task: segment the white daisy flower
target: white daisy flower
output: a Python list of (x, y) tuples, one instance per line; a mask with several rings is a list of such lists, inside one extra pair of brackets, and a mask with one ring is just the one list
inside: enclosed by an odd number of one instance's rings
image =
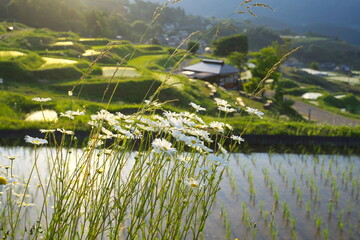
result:
[(209, 154), (208, 159), (212, 164), (219, 166), (227, 166), (228, 164), (225, 160), (225, 159), (215, 155), (210, 155)]
[(141, 139), (143, 137), (142, 132), (138, 129), (133, 128), (132, 131), (132, 133), (135, 139)]
[(188, 179), (184, 179), (186, 180), (184, 181), (186, 185), (190, 186), (189, 187), (197, 189), (202, 187), (202, 183), (201, 185), (196, 179), (192, 178), (186, 178)]
[(157, 102), (158, 101), (151, 102), (150, 100), (146, 100), (144, 101), (146, 105), (153, 106), (157, 108), (161, 107), (162, 104)]
[(47, 140), (35, 137), (36, 138), (26, 135), (24, 139), (25, 139), (25, 141), (34, 145), (37, 145), (48, 144), (48, 141)]
[(180, 155), (178, 157), (181, 162), (185, 164), (188, 164), (192, 158), (188, 156)]
[(43, 98), (36, 97), (32, 98), (32, 101), (41, 102), (47, 102), (53, 100), (50, 98)]
[(114, 126), (114, 129), (118, 132), (124, 136), (132, 139), (133, 137), (134, 139), (134, 135), (129, 131), (124, 129), (119, 126)]
[(92, 146), (97, 147), (99, 147), (105, 143), (101, 140), (99, 139), (90, 139), (88, 142), (88, 146), (90, 150), (92, 147)]
[(64, 113), (61, 112), (60, 115), (60, 117), (66, 117), (73, 120), (74, 118), (74, 116), (70, 114)]
[(67, 112), (66, 110), (66, 114), (68, 114), (74, 116), (78, 116), (85, 115), (85, 111), (80, 111), (79, 109), (75, 111), (68, 110)]
[(52, 133), (56, 131), (55, 129), (40, 129), (39, 131), (42, 133)]
[(233, 130), (233, 127), (229, 124), (225, 124), (225, 127), (229, 129), (229, 130)]
[(187, 132), (192, 135), (197, 136), (207, 142), (212, 143), (213, 141), (210, 137), (210, 133), (207, 131), (199, 129), (192, 129)]
[(74, 132), (70, 130), (67, 130), (58, 128), (57, 131), (67, 135), (74, 135)]
[(167, 119), (169, 120), (167, 121), (171, 124), (170, 125), (177, 129), (181, 129), (180, 130), (184, 128), (183, 123), (181, 120), (182, 119), (171, 117)]
[(101, 131), (106, 135), (112, 137), (113, 135), (113, 133), (107, 129), (103, 127), (102, 126)]
[(128, 117), (120, 112), (116, 112), (115, 118), (118, 119), (125, 119)]
[(246, 107), (246, 110), (244, 110), (250, 114), (253, 114), (258, 116), (258, 117), (262, 119), (262, 116), (265, 114), (257, 109), (249, 107)]
[(152, 143), (152, 147), (153, 147), (155, 152), (160, 153), (165, 153), (170, 155), (176, 153), (176, 149), (171, 147), (172, 143), (168, 142), (166, 139), (162, 139), (156, 138)]
[(209, 148), (204, 145), (200, 145), (196, 147), (197, 151), (198, 151), (203, 154), (205, 154), (205, 155), (213, 152), (213, 150)]
[(219, 143), (218, 142), (218, 147), (221, 152), (225, 155), (228, 155), (228, 151)]
[(5, 155), (7, 156), (3, 156), (5, 157), (12, 161), (14, 160), (19, 156), (15, 155)]
[(237, 141), (240, 145), (242, 141), (243, 143), (245, 140), (239, 136), (234, 135), (233, 134), (230, 138), (235, 141)]
[(203, 144), (203, 141), (202, 141), (197, 138), (193, 136), (186, 136), (183, 140), (187, 146), (194, 148), (199, 147), (201, 148)]
[(91, 115), (91, 119), (95, 121), (98, 120), (103, 120), (107, 121), (110, 125), (113, 125), (118, 124), (118, 121), (116, 120), (114, 115), (106, 110), (103, 109), (95, 115)]
[(218, 98), (213, 99), (215, 100), (216, 105), (224, 107), (229, 107), (230, 105), (229, 106), (228, 101)]
[(223, 107), (225, 106), (219, 106), (218, 109), (219, 110), (223, 112), (228, 113), (236, 112), (237, 110), (233, 108), (229, 108), (228, 106)]
[(98, 137), (99, 139), (104, 140), (111, 139), (112, 137), (112, 136), (101, 134), (99, 134)]
[(209, 126), (215, 130), (217, 132), (222, 132), (220, 133), (224, 132), (224, 128), (225, 124), (221, 122), (214, 121), (210, 123)]
[(212, 171), (210, 167), (206, 166), (202, 166), (199, 170), (200, 172), (206, 175), (208, 175), (212, 173)]
[(196, 112), (202, 111), (206, 111), (206, 109), (202, 107), (201, 106), (196, 104), (192, 102), (190, 102), (189, 105), (194, 108)]

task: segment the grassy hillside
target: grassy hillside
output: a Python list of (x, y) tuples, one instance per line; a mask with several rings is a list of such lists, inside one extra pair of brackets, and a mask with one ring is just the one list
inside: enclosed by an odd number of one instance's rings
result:
[[(163, 106), (163, 110), (182, 111), (194, 111), (189, 105), (189, 101), (199, 104), (207, 109), (202, 115), (209, 121), (214, 121), (219, 117), (223, 118), (224, 114), (219, 115), (218, 111), (213, 99), (210, 95), (213, 90), (206, 86), (205, 82), (200, 80), (191, 80), (185, 77), (169, 74), (172, 68), (177, 66), (179, 60), (184, 58), (185, 51), (180, 51), (174, 56), (170, 55), (171, 51), (167, 48), (159, 45), (135, 45), (128, 42), (124, 42), (108, 45), (112, 41), (108, 39), (82, 39), (75, 34), (54, 32), (44, 29), (33, 29), (24, 27), (10, 34), (3, 32), (5, 40), (0, 45), (0, 76), (4, 81), (0, 94), (1, 105), (0, 116), (0, 129), (35, 129), (49, 127), (60, 127), (67, 122), (65, 117), (60, 117), (56, 123), (29, 122), (24, 120), (30, 113), (41, 110), (40, 104), (30, 100), (34, 97), (52, 97), (52, 101), (43, 104), (42, 108), (53, 110), (59, 114), (69, 110), (86, 110), (86, 115), (76, 120), (77, 129), (88, 129), (86, 122), (90, 120), (90, 115), (103, 108), (124, 113), (133, 113), (144, 107), (144, 101), (152, 96), (161, 102), (171, 101)], [(344, 127), (331, 129), (326, 126), (317, 129), (315, 124), (291, 122), (285, 118), (279, 118), (275, 110), (264, 110), (263, 102), (247, 99), (242, 96), (244, 102), (249, 106), (265, 112), (265, 119), (257, 122), (244, 111), (228, 114), (229, 120), (236, 128), (236, 132), (277, 134), (344, 135), (356, 135), (360, 132), (358, 128)], [(288, 94), (299, 96), (303, 90), (315, 89), (335, 93), (339, 89), (346, 91), (346, 84), (335, 85), (323, 79), (304, 76), (300, 73), (287, 70), (285, 76), (291, 79), (282, 79), (280, 83)], [(213, 85), (216, 90), (214, 97), (225, 99), (230, 103), (232, 107), (237, 109), (236, 98), (240, 97), (237, 91), (228, 91)], [(346, 106), (355, 101), (351, 95), (347, 95), (341, 102), (332, 101), (331, 96), (321, 100), (324, 105), (334, 108)], [(118, 73), (113, 78), (110, 74), (103, 75), (102, 69), (118, 69)], [(71, 89), (74, 96), (67, 96)], [(162, 90), (154, 96), (160, 86)], [(359, 90), (353, 87), (354, 94)], [(353, 109), (356, 114), (358, 109)]]
[(345, 64), (349, 65), (356, 69), (360, 69), (360, 47), (352, 45), (346, 42), (341, 41), (327, 38), (322, 38), (309, 37), (305, 38), (292, 39), (290, 46), (291, 48), (295, 48), (299, 46), (303, 48), (293, 55), (303, 62), (307, 64), (314, 62), (326, 63)]

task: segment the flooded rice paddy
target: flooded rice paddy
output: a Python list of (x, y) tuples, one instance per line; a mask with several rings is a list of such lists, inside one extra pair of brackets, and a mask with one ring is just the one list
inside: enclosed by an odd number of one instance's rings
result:
[(359, 199), (360, 181), (360, 156), (317, 155), (274, 154), (254, 153), (249, 155), (239, 154), (233, 154), (227, 173), (222, 183), (222, 189), (219, 193), (215, 207), (207, 227), (206, 239), (302, 239), (306, 240), (317, 239), (360, 239), (360, 203)]
[[(359, 199), (360, 185), (360, 156), (328, 155), (287, 154), (273, 154), (261, 153), (243, 154), (239, 153), (232, 155), (212, 212), (205, 229), (204, 239), (288, 239), (360, 239), (360, 203)], [(19, 179), (25, 179), (33, 164), (34, 154), (38, 155), (39, 174), (46, 178), (49, 171), (45, 152), (53, 151), (46, 148), (36, 151), (32, 148), (22, 147), (0, 147), (0, 167), (1, 176), (11, 173)], [(35, 194), (33, 198), (28, 200), (36, 204), (28, 211), (36, 211), (37, 201)], [(16, 157), (10, 170), (10, 160), (3, 156), (16, 155)], [(76, 156), (81, 153), (81, 149), (72, 151), (76, 165)], [(32, 190), (36, 192), (36, 178), (34, 182)]]

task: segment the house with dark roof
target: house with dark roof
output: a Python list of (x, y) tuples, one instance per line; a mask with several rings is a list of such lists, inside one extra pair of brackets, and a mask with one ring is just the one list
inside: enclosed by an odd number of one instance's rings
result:
[(200, 63), (196, 63), (196, 64), (185, 67), (182, 69), (181, 74), (185, 75), (190, 78), (199, 79), (210, 82), (211, 83), (215, 83), (225, 88), (231, 88), (236, 87), (238, 82), (239, 76), (239, 70), (232, 66), (224, 63), (224, 61), (219, 60), (203, 59)]

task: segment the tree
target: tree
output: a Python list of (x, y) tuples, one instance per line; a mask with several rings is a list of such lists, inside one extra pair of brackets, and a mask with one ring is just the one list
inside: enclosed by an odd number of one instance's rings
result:
[[(251, 71), (253, 76), (262, 79), (266, 76), (268, 72), (281, 58), (277, 53), (277, 50), (273, 47), (267, 47), (255, 52), (250, 54), (252, 58), (250, 61), (255, 64), (255, 66)], [(269, 77), (270, 79), (274, 79), (274, 81), (277, 81), (280, 76), (280, 72), (274, 71)]]
[(244, 53), (238, 52), (234, 52), (230, 54), (228, 58), (230, 62), (234, 65), (239, 69), (242, 69), (244, 64), (246, 63), (247, 59), (247, 55)]
[(198, 51), (200, 46), (199, 42), (195, 41), (189, 41), (187, 45), (187, 49), (190, 53), (194, 54)]
[(311, 62), (309, 65), (310, 68), (314, 70), (319, 70), (319, 66), (317, 62)]
[(220, 56), (227, 56), (233, 52), (236, 52), (247, 53), (248, 49), (248, 40), (246, 36), (241, 34), (237, 34), (239, 35), (234, 35), (226, 37), (222, 37), (218, 39), (213, 42), (214, 52), (215, 55)]
[(132, 23), (131, 22), (131, 26), (133, 30), (134, 31), (138, 34), (142, 34), (147, 30), (148, 26), (149, 25), (144, 22), (145, 21), (139, 20), (137, 20)]
[[(273, 47), (267, 47), (262, 49), (257, 52), (252, 53), (249, 55), (253, 58), (249, 61), (253, 63), (254, 63), (255, 67), (251, 69), (252, 77), (253, 77), (250, 82), (252, 83), (251, 85), (246, 88), (248, 92), (253, 92), (256, 88), (260, 87), (264, 87), (263, 86), (259, 86), (259, 84), (265, 84), (260, 81), (266, 76), (268, 72), (281, 58), (278, 54), (277, 50)], [(280, 72), (274, 71), (268, 78), (273, 80), (271, 88), (273, 89), (277, 84), (277, 82), (280, 76)]]

